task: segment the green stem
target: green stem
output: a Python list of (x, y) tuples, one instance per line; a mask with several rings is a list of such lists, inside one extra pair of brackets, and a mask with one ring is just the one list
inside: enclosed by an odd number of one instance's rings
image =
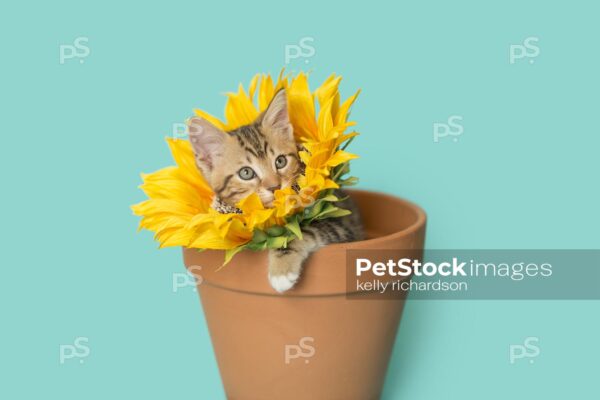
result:
[(348, 146), (355, 138), (357, 136), (353, 136), (355, 137), (350, 138), (344, 145), (341, 149), (341, 150), (345, 150)]
[(345, 167), (348, 163), (349, 162), (343, 162), (345, 163), (341, 164), (338, 166), (336, 171), (334, 171), (333, 179), (332, 179), (334, 182), (341, 176), (343, 171), (344, 171)]

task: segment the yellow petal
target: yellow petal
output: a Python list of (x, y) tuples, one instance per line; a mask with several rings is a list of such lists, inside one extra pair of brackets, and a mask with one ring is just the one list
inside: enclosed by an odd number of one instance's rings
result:
[(334, 98), (330, 98), (322, 107), (319, 113), (318, 123), (319, 135), (319, 140), (322, 141), (330, 139), (330, 134), (333, 130), (333, 119), (331, 114)]
[(227, 121), (227, 130), (231, 130), (240, 127), (240, 126), (249, 124), (257, 118), (258, 112), (249, 96), (245, 92), (242, 86), (240, 85), (237, 93), (227, 93), (228, 98), (225, 109), (225, 114)]
[(251, 100), (254, 99), (254, 96), (256, 89), (260, 76), (259, 74), (256, 74), (252, 79), (249, 86), (249, 96)]
[(258, 99), (258, 105), (260, 111), (264, 111), (267, 107), (272, 99), (275, 93), (273, 81), (270, 75), (266, 75), (261, 78)]
[(198, 109), (194, 109), (194, 111), (195, 115), (205, 119), (215, 126), (216, 127), (222, 130), (225, 130), (226, 128), (225, 124), (222, 121), (208, 113), (203, 111), (203, 110)]
[(327, 166), (334, 167), (352, 159), (358, 158), (358, 156), (341, 150), (339, 150), (330, 158), (329, 159), (326, 164)]
[(245, 213), (250, 213), (256, 210), (263, 210), (264, 207), (260, 199), (260, 196), (256, 193), (252, 193), (246, 197), (235, 205)]
[(353, 103), (354, 103), (360, 92), (360, 90), (358, 90), (354, 95), (349, 98), (341, 105), (339, 110), (335, 118), (335, 124), (338, 125), (342, 123), (346, 122), (351, 107)]
[(291, 83), (288, 89), (288, 101), (290, 121), (294, 128), (294, 133), (297, 137), (307, 139), (318, 140), (318, 130), (315, 119), (315, 110), (313, 97), (308, 86), (307, 76), (301, 72)]

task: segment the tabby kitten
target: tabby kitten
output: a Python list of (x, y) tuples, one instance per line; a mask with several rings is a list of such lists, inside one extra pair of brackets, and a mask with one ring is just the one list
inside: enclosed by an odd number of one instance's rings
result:
[[(274, 192), (278, 189), (294, 186), (297, 178), (302, 172), (304, 167), (298, 156), (298, 151), (301, 146), (295, 142), (292, 126), (289, 121), (286, 93), (282, 88), (274, 97), (267, 109), (253, 123), (225, 133), (203, 118), (195, 117), (189, 120), (189, 137), (195, 154), (196, 164), (215, 193), (213, 207), (221, 212), (240, 212), (234, 205), (253, 192), (258, 194), (265, 207), (271, 207), (274, 199)], [(363, 239), (363, 231), (358, 209), (349, 198), (339, 203), (340, 207), (351, 210), (353, 214), (343, 217), (320, 221), (302, 229), (303, 239), (296, 239), (290, 242), (287, 248), (269, 251), (268, 275), (271, 286), (278, 292), (283, 292), (291, 288), (298, 280), (303, 263), (313, 251), (326, 244), (359, 240)]]

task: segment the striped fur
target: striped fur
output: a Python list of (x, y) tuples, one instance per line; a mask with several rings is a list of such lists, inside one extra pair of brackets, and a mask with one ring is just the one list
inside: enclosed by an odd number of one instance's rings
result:
[[(364, 240), (364, 232), (358, 208), (349, 197), (336, 205), (353, 212), (350, 215), (338, 218), (324, 219), (302, 229), (303, 239), (291, 241), (286, 249), (272, 250), (269, 255), (269, 280), (274, 289), (280, 292), (290, 289), (299, 278), (304, 261), (315, 251), (328, 244)], [(343, 192), (339, 191), (335, 194), (340, 198), (344, 197)]]

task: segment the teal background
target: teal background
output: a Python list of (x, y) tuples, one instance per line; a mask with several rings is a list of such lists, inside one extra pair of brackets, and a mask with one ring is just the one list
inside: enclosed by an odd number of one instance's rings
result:
[[(170, 2), (164, 4), (140, 3), (22, 2), (1, 5), (0, 20), (2, 55), (1, 92), (2, 241), (0, 290), (2, 314), (0, 350), (0, 399), (223, 398), (224, 394), (197, 295), (191, 288), (172, 293), (172, 273), (184, 272), (179, 249), (158, 250), (149, 232), (136, 233), (137, 220), (127, 207), (141, 200), (139, 172), (151, 172), (172, 162), (164, 140), (174, 123), (181, 122), (198, 106), (221, 116), (224, 99), (221, 95), (259, 72), (277, 73), (284, 64), (284, 47), (313, 36), (314, 58), (293, 60), (287, 70), (311, 69), (313, 86), (333, 72), (344, 75), (343, 94), (363, 88), (352, 115), (363, 135), (350, 146), (362, 157), (353, 164), (362, 187), (392, 193), (420, 203), (428, 213), (428, 248), (600, 248), (598, 95), (600, 72), (598, 6), (592, 2), (407, 2), (347, 2), (303, 1), (295, 4), (248, 2)], [(597, 398), (600, 303), (572, 301), (420, 301), (407, 304), (386, 382), (383, 399), (418, 399)], [(450, 115), (463, 116), (464, 132), (458, 140), (432, 141), (432, 123), (445, 122)], [(77, 336), (88, 336), (91, 353), (82, 364), (74, 359), (59, 365), (59, 345), (72, 343)], [(530, 336), (539, 337), (540, 354), (532, 365), (524, 359), (510, 365), (507, 350)], [(72, 43), (77, 36), (88, 36), (91, 53), (82, 64), (73, 59), (59, 65), (59, 45)], [(540, 54), (531, 65), (525, 58), (509, 64), (509, 46), (532, 36), (539, 37)]]

